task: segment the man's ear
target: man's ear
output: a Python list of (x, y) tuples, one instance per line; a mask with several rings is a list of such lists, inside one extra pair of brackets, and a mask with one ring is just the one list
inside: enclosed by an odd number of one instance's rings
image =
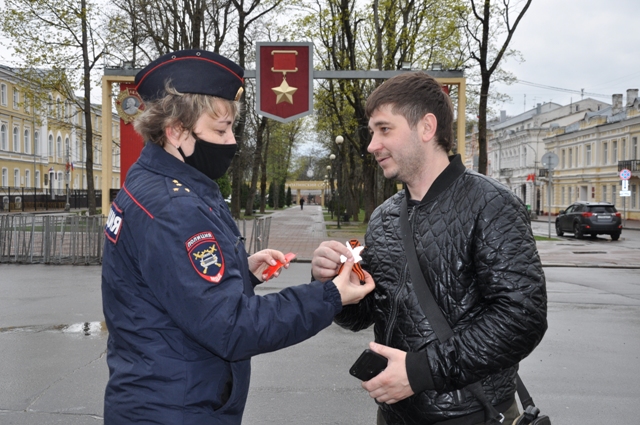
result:
[(430, 141), (435, 138), (437, 127), (437, 118), (431, 113), (427, 113), (421, 120), (419, 124), (420, 130), (420, 134), (424, 142)]

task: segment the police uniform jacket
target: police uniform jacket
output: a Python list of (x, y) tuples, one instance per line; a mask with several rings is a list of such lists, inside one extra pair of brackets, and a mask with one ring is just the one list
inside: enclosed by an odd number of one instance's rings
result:
[(454, 156), (449, 165), (434, 182), (422, 201), (410, 207), (409, 218), (420, 266), (428, 286), (454, 333), (446, 343), (439, 342), (416, 297), (404, 250), (400, 228), (400, 210), (406, 191), (399, 192), (376, 209), (371, 218), (365, 238), (366, 248), (362, 255), (364, 267), (372, 273), (376, 289), (357, 305), (345, 307), (335, 320), (342, 326), (356, 331), (374, 324), (375, 341), (407, 352), (406, 366), (411, 387), (416, 394), (398, 403), (379, 405), (388, 424), (434, 424), (471, 415), (476, 417), (459, 423), (484, 423), (483, 405), (463, 387), (480, 380), (487, 398), (503, 412), (513, 403), (518, 362), (527, 356), (540, 341), (547, 327), (545, 279), (525, 207), (511, 191), (491, 179), (465, 168), (458, 156)]
[(278, 293), (261, 296), (254, 295), (254, 285), (259, 281), (249, 272), (246, 252), (238, 230), (216, 184), (203, 174), (170, 155), (157, 145), (148, 142), (138, 161), (132, 166), (124, 184), (112, 205), (106, 226), (102, 281), (103, 307), (109, 333), (107, 359), (110, 375), (105, 395), (104, 425), (143, 424), (240, 424), (249, 386), (251, 356), (295, 344), (315, 334), (330, 324), (335, 314), (341, 310), (340, 294), (332, 282), (318, 282), (285, 289)]

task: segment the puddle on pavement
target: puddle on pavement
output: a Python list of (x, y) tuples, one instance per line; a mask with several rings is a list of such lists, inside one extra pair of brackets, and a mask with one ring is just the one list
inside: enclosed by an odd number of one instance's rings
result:
[(107, 328), (105, 322), (84, 322), (68, 325), (54, 325), (46, 326), (42, 325), (24, 326), (20, 327), (20, 326), (0, 328), (0, 333), (27, 333), (50, 332), (60, 332), (64, 334), (76, 335), (89, 337), (96, 336), (105, 336), (107, 333)]

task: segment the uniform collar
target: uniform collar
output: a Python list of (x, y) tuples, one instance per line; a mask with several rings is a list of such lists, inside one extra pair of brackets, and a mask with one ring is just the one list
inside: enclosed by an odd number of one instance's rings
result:
[(435, 199), (444, 191), (459, 177), (464, 173), (466, 168), (461, 160), (461, 157), (458, 153), (457, 155), (449, 156), (449, 164), (435, 180), (423, 198), (420, 203), (423, 204), (427, 203)]
[[(218, 190), (218, 185), (202, 173), (190, 166), (179, 160), (167, 152), (160, 146), (151, 142), (146, 142), (141, 154), (139, 161), (140, 165), (158, 174), (177, 180), (193, 190), (196, 190), (201, 187), (204, 188)], [(204, 193), (198, 193), (202, 196)]]

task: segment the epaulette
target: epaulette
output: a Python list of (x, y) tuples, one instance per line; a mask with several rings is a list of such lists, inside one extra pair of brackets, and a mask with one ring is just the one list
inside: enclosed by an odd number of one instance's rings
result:
[(169, 194), (171, 198), (177, 197), (181, 197), (186, 196), (193, 197), (197, 196), (194, 192), (176, 179), (169, 178), (166, 180)]

